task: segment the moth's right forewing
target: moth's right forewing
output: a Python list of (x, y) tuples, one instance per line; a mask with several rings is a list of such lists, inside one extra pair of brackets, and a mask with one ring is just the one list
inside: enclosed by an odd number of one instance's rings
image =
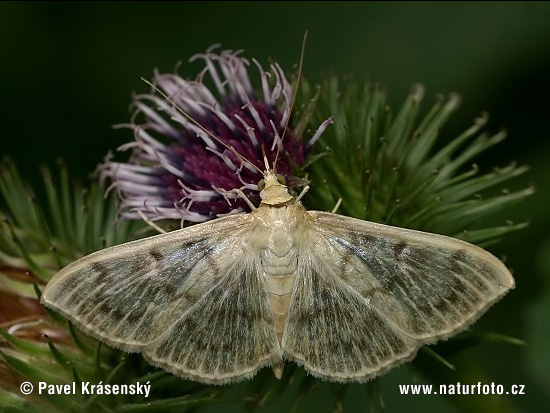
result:
[(343, 382), (354, 381), (365, 381), (413, 357), (420, 346), (454, 334), (468, 326), (514, 285), (514, 280), (504, 265), (489, 253), (475, 246), (452, 238), (382, 225), (329, 213), (309, 211), (309, 225), (299, 246), (300, 250), (297, 279), (289, 308), (288, 320), (283, 337), (284, 357), (303, 365), (311, 374), (325, 379)]
[(340, 256), (343, 269), (341, 279), (366, 298), (371, 306), (375, 308), (404, 333), (422, 343), (432, 342), (438, 339), (445, 338), (465, 328), (479, 317), (495, 302), (514, 286), (514, 279), (505, 265), (488, 252), (474, 245), (450, 237), (393, 227), (322, 212), (313, 212), (320, 232), (336, 256)]

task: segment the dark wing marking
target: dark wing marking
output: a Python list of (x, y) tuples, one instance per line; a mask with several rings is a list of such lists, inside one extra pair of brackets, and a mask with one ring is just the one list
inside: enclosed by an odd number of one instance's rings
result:
[(259, 261), (240, 256), (241, 263), (233, 266), (217, 285), (171, 327), (169, 331), (145, 349), (145, 357), (154, 364), (185, 377), (209, 383), (220, 384), (251, 377), (263, 366), (280, 361), (280, 352), (265, 286), (259, 266)]
[(330, 257), (324, 257), (322, 261), (317, 254), (306, 255), (302, 254), (294, 292), (290, 303), (287, 324), (282, 340), (283, 357), (303, 365), (311, 374), (324, 379), (345, 382), (374, 376), (390, 368), (397, 363), (411, 358), (416, 351), (416, 343), (392, 326), (385, 317), (369, 305), (365, 299), (339, 279), (339, 274), (335, 272), (336, 267), (325, 264)]

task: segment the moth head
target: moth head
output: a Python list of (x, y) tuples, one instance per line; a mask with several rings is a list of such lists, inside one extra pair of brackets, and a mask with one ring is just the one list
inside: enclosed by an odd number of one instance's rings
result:
[(261, 203), (264, 204), (276, 206), (291, 201), (293, 198), (288, 192), (285, 179), (282, 175), (278, 174), (271, 170), (267, 170), (264, 174), (264, 178), (258, 182), (258, 190), (260, 191)]

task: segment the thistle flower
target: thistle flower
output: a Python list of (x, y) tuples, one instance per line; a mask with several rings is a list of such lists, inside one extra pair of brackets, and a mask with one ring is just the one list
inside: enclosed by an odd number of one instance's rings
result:
[[(170, 101), (156, 93), (137, 95), (134, 100), (135, 112), (130, 126), (136, 139), (118, 149), (124, 150), (133, 149), (130, 163), (113, 162), (110, 157), (99, 169), (102, 178), (110, 178), (121, 199), (121, 217), (139, 219), (138, 210), (152, 220), (167, 218), (198, 222), (248, 209), (245, 201), (231, 190), (240, 189), (254, 202), (259, 200), (256, 183), (262, 178), (260, 171), (265, 169), (263, 155), (267, 157), (270, 166), (274, 165), (277, 152), (281, 152), (276, 165), (278, 172), (285, 176), (291, 189), (300, 182), (294, 174), (293, 168), (303, 166), (306, 155), (329, 122), (323, 122), (317, 132), (306, 142), (289, 128), (284, 131), (291, 116), (293, 92), (285, 74), (277, 63), (270, 64), (270, 71), (265, 71), (257, 61), (252, 59), (259, 75), (262, 94), (255, 93), (249, 74), (250, 61), (240, 57), (240, 53), (227, 50), (217, 53), (211, 48), (204, 53), (194, 56), (191, 60), (203, 60), (205, 66), (195, 81), (185, 80), (177, 74), (155, 74), (153, 83)], [(240, 160), (235, 153), (242, 155), (246, 161)], [(207, 86), (208, 80), (213, 84), (213, 89)]]

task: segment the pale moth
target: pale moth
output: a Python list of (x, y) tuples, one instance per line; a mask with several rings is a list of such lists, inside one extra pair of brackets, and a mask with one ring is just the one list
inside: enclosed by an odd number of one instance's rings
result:
[(364, 382), (413, 357), (421, 345), (449, 337), (466, 328), (515, 285), (514, 279), (503, 263), (480, 247), (449, 237), (383, 225), (326, 212), (308, 211), (290, 195), (282, 178), (266, 165), (260, 196), (261, 204), (251, 212), (232, 215), (171, 232), (101, 250), (75, 261), (60, 271), (47, 285), (42, 295), (42, 303), (63, 315), (84, 332), (112, 346), (130, 352), (139, 352), (152, 364), (185, 378), (211, 384), (225, 384), (253, 377), (263, 366), (271, 366), (280, 378), (284, 362), (292, 360), (320, 379), (341, 382)]
[[(265, 170), (258, 186), (261, 202), (257, 208), (248, 201), (253, 212), (230, 215), (183, 229), (104, 249), (77, 260), (59, 271), (46, 286), (41, 299), (42, 303), (66, 317), (84, 332), (114, 347), (130, 352), (139, 352), (152, 364), (184, 378), (210, 384), (226, 384), (253, 377), (263, 366), (271, 366), (279, 379), (288, 360), (302, 365), (308, 373), (325, 380), (340, 382), (364, 382), (412, 358), (422, 345), (447, 338), (466, 328), (515, 285), (514, 279), (504, 264), (480, 247), (449, 237), (383, 225), (326, 212), (308, 211), (299, 202), (305, 190), (296, 198), (290, 195), (283, 177), (276, 174), (276, 158), (272, 166), (265, 159)], [(198, 124), (200, 128), (250, 166), (257, 167)], [(170, 98), (157, 89), (171, 104)]]

